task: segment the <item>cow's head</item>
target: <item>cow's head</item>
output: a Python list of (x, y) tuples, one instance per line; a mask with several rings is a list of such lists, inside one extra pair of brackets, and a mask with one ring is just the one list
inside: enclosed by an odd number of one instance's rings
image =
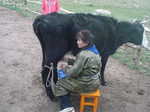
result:
[(121, 44), (125, 43), (130, 42), (137, 45), (141, 45), (143, 40), (143, 37), (144, 29), (142, 25), (143, 24), (141, 24), (137, 22), (132, 23), (126, 22), (121, 22), (119, 23), (117, 29), (118, 27), (117, 31), (118, 29), (117, 33), (118, 31), (117, 35), (118, 33), (119, 40)]
[(137, 22), (136, 22), (132, 24), (133, 29), (132, 27), (131, 31), (132, 31), (130, 35), (130, 40), (128, 41), (137, 45), (141, 45), (143, 40), (144, 27), (142, 26), (143, 25)]

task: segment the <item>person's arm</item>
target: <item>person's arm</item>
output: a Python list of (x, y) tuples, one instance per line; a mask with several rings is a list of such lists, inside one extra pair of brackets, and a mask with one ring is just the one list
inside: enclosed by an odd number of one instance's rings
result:
[(46, 5), (45, 1), (46, 0), (42, 0), (42, 14), (45, 14), (45, 3)]
[(60, 10), (66, 13), (74, 13), (74, 12), (67, 10), (61, 7)]
[(66, 67), (65, 72), (71, 76), (72, 77), (78, 77), (78, 76), (80, 73), (80, 71), (81, 73), (85, 64), (88, 59), (89, 58), (85, 57), (86, 56), (82, 53), (80, 53), (77, 57), (77, 58), (75, 62), (71, 68), (67, 68)]

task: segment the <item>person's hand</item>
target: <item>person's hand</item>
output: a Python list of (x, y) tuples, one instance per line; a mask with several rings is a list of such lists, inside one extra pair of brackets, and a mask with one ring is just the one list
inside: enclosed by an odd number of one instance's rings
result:
[(63, 69), (65, 69), (68, 65), (66, 62), (60, 61), (58, 64), (57, 68), (58, 70)]
[(60, 69), (62, 70), (57, 70), (58, 78), (58, 79), (62, 79), (68, 76), (64, 71), (65, 70)]

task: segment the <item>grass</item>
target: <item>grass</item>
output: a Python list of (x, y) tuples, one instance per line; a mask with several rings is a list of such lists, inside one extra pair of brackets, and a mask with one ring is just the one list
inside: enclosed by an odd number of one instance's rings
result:
[[(112, 16), (120, 20), (132, 20), (136, 18), (137, 19), (142, 19), (146, 17), (146, 16), (150, 17), (150, 10), (149, 3), (150, 5), (150, 0), (109, 0), (76, 0), (79, 2), (75, 2), (75, 0), (60, 0), (60, 3), (62, 7), (66, 9), (71, 11), (81, 13), (79, 12), (92, 13), (97, 9), (104, 9), (108, 10), (112, 12)], [(142, 54), (140, 62), (140, 64), (136, 65), (134, 64), (133, 58), (133, 52), (135, 52), (133, 49), (129, 48), (126, 49), (128, 50), (118, 49), (117, 52), (112, 57), (120, 61), (120, 63), (127, 65), (130, 69), (138, 70), (140, 72), (150, 76), (150, 51), (145, 50), (147, 49), (142, 49)], [(0, 5), (17, 11), (23, 15), (25, 16), (32, 17), (34, 18), (36, 15), (27, 11), (24, 10), (18, 7), (5, 4), (1, 1), (6, 1), (4, 0), (0, 0)], [(41, 6), (36, 4), (28, 3), (28, 8), (32, 9), (32, 10), (40, 12), (41, 8)], [(22, 0), (13, 0), (19, 3), (21, 3)], [(36, 1), (42, 1), (40, 0), (33, 0)], [(10, 0), (9, 1), (10, 3)]]
[(145, 1), (141, 3), (140, 0), (137, 0), (139, 5), (138, 7), (133, 4), (133, 1), (135, 0), (106, 0), (108, 1), (104, 0), (89, 0), (89, 2), (82, 2), (86, 0), (80, 0), (80, 2), (76, 3), (77, 2), (73, 2), (74, 0), (71, 3), (70, 0), (61, 0), (61, 3), (62, 7), (66, 7), (65, 8), (74, 12), (90, 12), (90, 13), (95, 11), (97, 9), (104, 9), (108, 10), (112, 12), (112, 16), (121, 20), (131, 20), (135, 18), (141, 19), (148, 15), (150, 16), (150, 12), (149, 14), (150, 9), (148, 5), (146, 4), (150, 4), (150, 1), (148, 0), (143, 0)]
[(116, 51), (118, 52), (111, 56), (114, 58), (120, 61), (120, 63), (121, 63), (128, 66), (130, 69), (137, 70), (141, 73), (145, 74), (146, 75), (150, 76), (150, 51), (146, 50), (147, 49), (142, 48), (142, 55), (141, 55), (139, 64), (136, 65), (134, 62), (134, 58), (133, 60), (135, 50), (131, 48), (128, 48), (122, 49), (121, 48)]
[(5, 0), (0, 0), (0, 6), (2, 6), (8, 8), (12, 10), (14, 10), (23, 15), (23, 16), (27, 16), (24, 10), (21, 8), (19, 7), (24, 7), (23, 4), (16, 5), (16, 6), (11, 4), (7, 4), (12, 2), (9, 1), (8, 3), (6, 2), (2, 2)]

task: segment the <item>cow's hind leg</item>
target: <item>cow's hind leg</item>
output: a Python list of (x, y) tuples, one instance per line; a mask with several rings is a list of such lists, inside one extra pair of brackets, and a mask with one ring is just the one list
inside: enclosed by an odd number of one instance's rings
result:
[[(49, 69), (46, 68), (43, 68), (42, 72), (41, 72), (43, 83), (45, 87), (47, 95), (51, 99), (51, 101), (56, 101), (56, 99), (54, 95), (51, 86), (49, 87), (46, 86), (46, 81), (47, 81), (48, 73), (49, 72)], [(54, 77), (54, 81), (56, 83), (57, 77)], [(55, 71), (54, 71), (55, 72)], [(54, 74), (55, 74), (55, 73)]]
[(54, 95), (52, 91), (52, 88), (50, 87), (45, 87), (46, 89), (47, 96), (49, 97), (51, 101), (56, 101), (56, 97)]

